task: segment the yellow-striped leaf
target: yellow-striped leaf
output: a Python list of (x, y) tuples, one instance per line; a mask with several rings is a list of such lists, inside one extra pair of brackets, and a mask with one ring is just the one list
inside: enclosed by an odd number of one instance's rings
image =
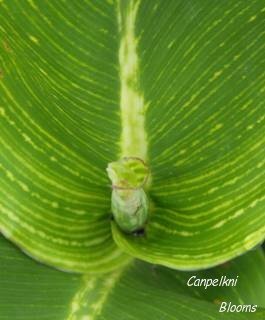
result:
[[(2, 0), (0, 7), (0, 231), (30, 254), (39, 260), (65, 270), (99, 272), (112, 270), (129, 261), (127, 253), (144, 260), (180, 269), (194, 269), (214, 265), (238, 255), (251, 248), (264, 239), (265, 216), (264, 205), (265, 201), (264, 86), (264, 34), (265, 8), (263, 0), (244, 1), (180, 0), (87, 0), (33, 1)], [(111, 190), (106, 171), (108, 164), (124, 156), (139, 157), (149, 165), (151, 175), (146, 189), (151, 211), (142, 237), (123, 233), (114, 222), (110, 228)]]
[[(54, 270), (40, 264), (25, 256), (4, 239), (0, 237), (0, 320), (8, 320), (29, 319), (36, 320), (115, 320), (119, 319), (126, 320), (184, 320), (207, 320), (239, 320), (264, 319), (265, 278), (264, 271), (265, 263), (263, 251), (256, 250), (234, 260), (230, 264), (214, 268), (202, 273), (186, 273), (152, 265), (139, 261), (135, 261), (120, 269), (108, 274), (96, 277), (71, 275)], [(211, 287), (206, 290), (202, 287), (187, 287), (186, 282), (192, 276), (209, 279), (214, 278), (220, 278), (224, 271), (227, 277), (234, 278), (236, 274), (240, 278), (236, 287)], [(242, 305), (257, 306), (257, 312), (231, 312), (219, 313), (221, 301), (229, 302), (236, 306)]]
[(139, 57), (140, 89), (144, 96), (146, 108), (146, 133), (148, 145), (148, 161), (151, 167), (152, 183), (149, 191), (153, 206), (144, 237), (139, 238), (124, 234), (113, 224), (114, 237), (118, 245), (130, 254), (147, 261), (181, 269), (193, 269), (214, 265), (240, 254), (263, 240), (265, 233), (265, 79), (265, 45), (264, 41), (265, 29), (265, 5), (263, 0), (245, 1), (214, 1), (210, 0), (198, 1), (143, 1), (139, 1), (134, 36), (137, 41), (137, 53)]

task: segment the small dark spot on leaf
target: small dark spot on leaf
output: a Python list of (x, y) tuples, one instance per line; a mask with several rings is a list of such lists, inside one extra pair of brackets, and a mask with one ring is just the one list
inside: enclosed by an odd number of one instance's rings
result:
[(158, 269), (158, 266), (156, 265), (152, 265), (151, 268), (152, 273), (156, 278), (158, 275), (158, 271), (157, 273)]
[(7, 39), (3, 40), (3, 47), (5, 51), (10, 53), (11, 51), (12, 53), (12, 50), (7, 40), (5, 40)]
[(146, 235), (145, 234), (145, 229), (143, 228), (138, 230), (137, 230), (132, 233), (134, 236), (139, 237)]
[(2, 69), (0, 69), (0, 79), (3, 79), (4, 75), (4, 73)]
[(220, 266), (225, 269), (227, 269), (231, 267), (231, 263), (230, 262), (226, 262), (220, 265)]
[(214, 299), (213, 303), (217, 305), (219, 305), (223, 302), (218, 298), (217, 298), (215, 299)]

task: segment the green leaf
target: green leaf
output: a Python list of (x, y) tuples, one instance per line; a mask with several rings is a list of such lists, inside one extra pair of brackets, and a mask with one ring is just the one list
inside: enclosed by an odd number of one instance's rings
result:
[[(265, 277), (264, 273), (265, 261), (263, 253), (259, 250), (253, 251), (233, 261), (228, 265), (208, 270), (203, 273), (186, 273), (168, 269), (163, 267), (153, 266), (143, 262), (135, 261), (117, 271), (95, 278), (87, 275), (79, 276), (60, 272), (39, 264), (26, 256), (2, 237), (0, 240), (0, 319), (21, 319), (21, 315), (28, 320), (32, 319), (73, 320), (133, 319), (137, 320), (154, 319), (176, 320), (207, 319), (215, 320), (222, 319), (262, 319), (264, 313), (261, 309), (255, 313), (218, 313), (220, 300), (230, 301), (234, 304), (256, 304), (260, 307), (264, 307), (265, 287)], [(218, 277), (225, 272), (227, 276), (239, 275), (239, 281), (237, 287), (215, 287), (211, 290), (197, 287), (187, 287), (186, 282), (191, 275), (204, 276), (208, 278)]]
[(117, 16), (113, 6), (107, 1), (91, 1), (87, 3), (80, 1), (60, 1), (44, 3), (43, 1), (5, 1), (0, 3), (0, 25), (1, 45), (0, 67), (3, 71), (3, 77), (0, 81), (0, 126), (1, 130), (0, 179), (0, 231), (39, 260), (62, 269), (78, 271), (108, 271), (129, 260), (114, 244), (110, 229), (110, 204), (111, 188), (105, 171), (107, 163), (117, 158), (120, 124), (118, 112), (119, 106), (119, 82), (117, 64), (118, 39), (117, 34)]
[[(112, 270), (128, 262), (128, 257), (124, 252), (144, 260), (182, 269), (194, 269), (214, 265), (238, 255), (254, 246), (264, 238), (265, 229), (264, 192), (264, 161), (265, 157), (264, 138), (264, 4), (262, 0), (245, 1), (145, 0), (40, 1), (2, 0), (0, 4), (0, 146), (0, 229), (3, 234), (39, 260), (65, 270), (99, 272)], [(150, 165), (152, 179), (148, 191), (152, 208), (144, 238), (122, 234), (114, 224), (112, 236), (110, 223), (111, 191), (106, 172), (107, 164), (125, 156), (139, 156)]]
[(152, 184), (149, 191), (154, 205), (146, 229), (145, 237), (138, 238), (122, 233), (113, 223), (113, 232), (116, 243), (127, 252), (143, 260), (185, 270), (201, 268), (218, 264), (244, 252), (263, 240), (265, 233), (265, 141), (264, 131), (265, 125), (265, 89), (264, 30), (265, 12), (264, 1), (260, 0), (248, 2), (242, 1), (157, 1), (141, 1), (138, 8), (135, 30), (135, 38), (138, 42), (138, 54), (140, 61), (141, 88), (147, 106), (146, 117), (146, 133), (148, 140), (148, 158), (152, 174)]

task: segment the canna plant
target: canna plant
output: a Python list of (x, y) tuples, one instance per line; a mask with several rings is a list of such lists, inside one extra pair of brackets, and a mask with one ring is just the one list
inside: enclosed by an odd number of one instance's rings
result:
[[(265, 7), (263, 0), (240, 1), (186, 0), (53, 0), (0, 0), (0, 170), (0, 230), (3, 236), (0, 242), (0, 319), (66, 320), (125, 319), (263, 319), (265, 304), (265, 259), (260, 246), (265, 236), (265, 185), (264, 181), (265, 147), (264, 33)], [(189, 276), (213, 278), (225, 274), (240, 277), (237, 288), (191, 288), (186, 285)], [(219, 313), (221, 301), (259, 305), (255, 313)], [(21, 249), (14, 248), (10, 241)]]

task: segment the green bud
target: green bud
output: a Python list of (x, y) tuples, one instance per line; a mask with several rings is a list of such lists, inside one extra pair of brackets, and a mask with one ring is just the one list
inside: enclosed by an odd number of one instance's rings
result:
[(142, 160), (134, 157), (128, 157), (109, 164), (107, 170), (109, 177), (112, 182), (112, 188), (111, 207), (114, 218), (116, 222), (123, 231), (128, 232), (133, 232), (144, 228), (148, 217), (148, 199), (144, 190), (144, 187), (147, 181), (149, 172), (148, 168)]

